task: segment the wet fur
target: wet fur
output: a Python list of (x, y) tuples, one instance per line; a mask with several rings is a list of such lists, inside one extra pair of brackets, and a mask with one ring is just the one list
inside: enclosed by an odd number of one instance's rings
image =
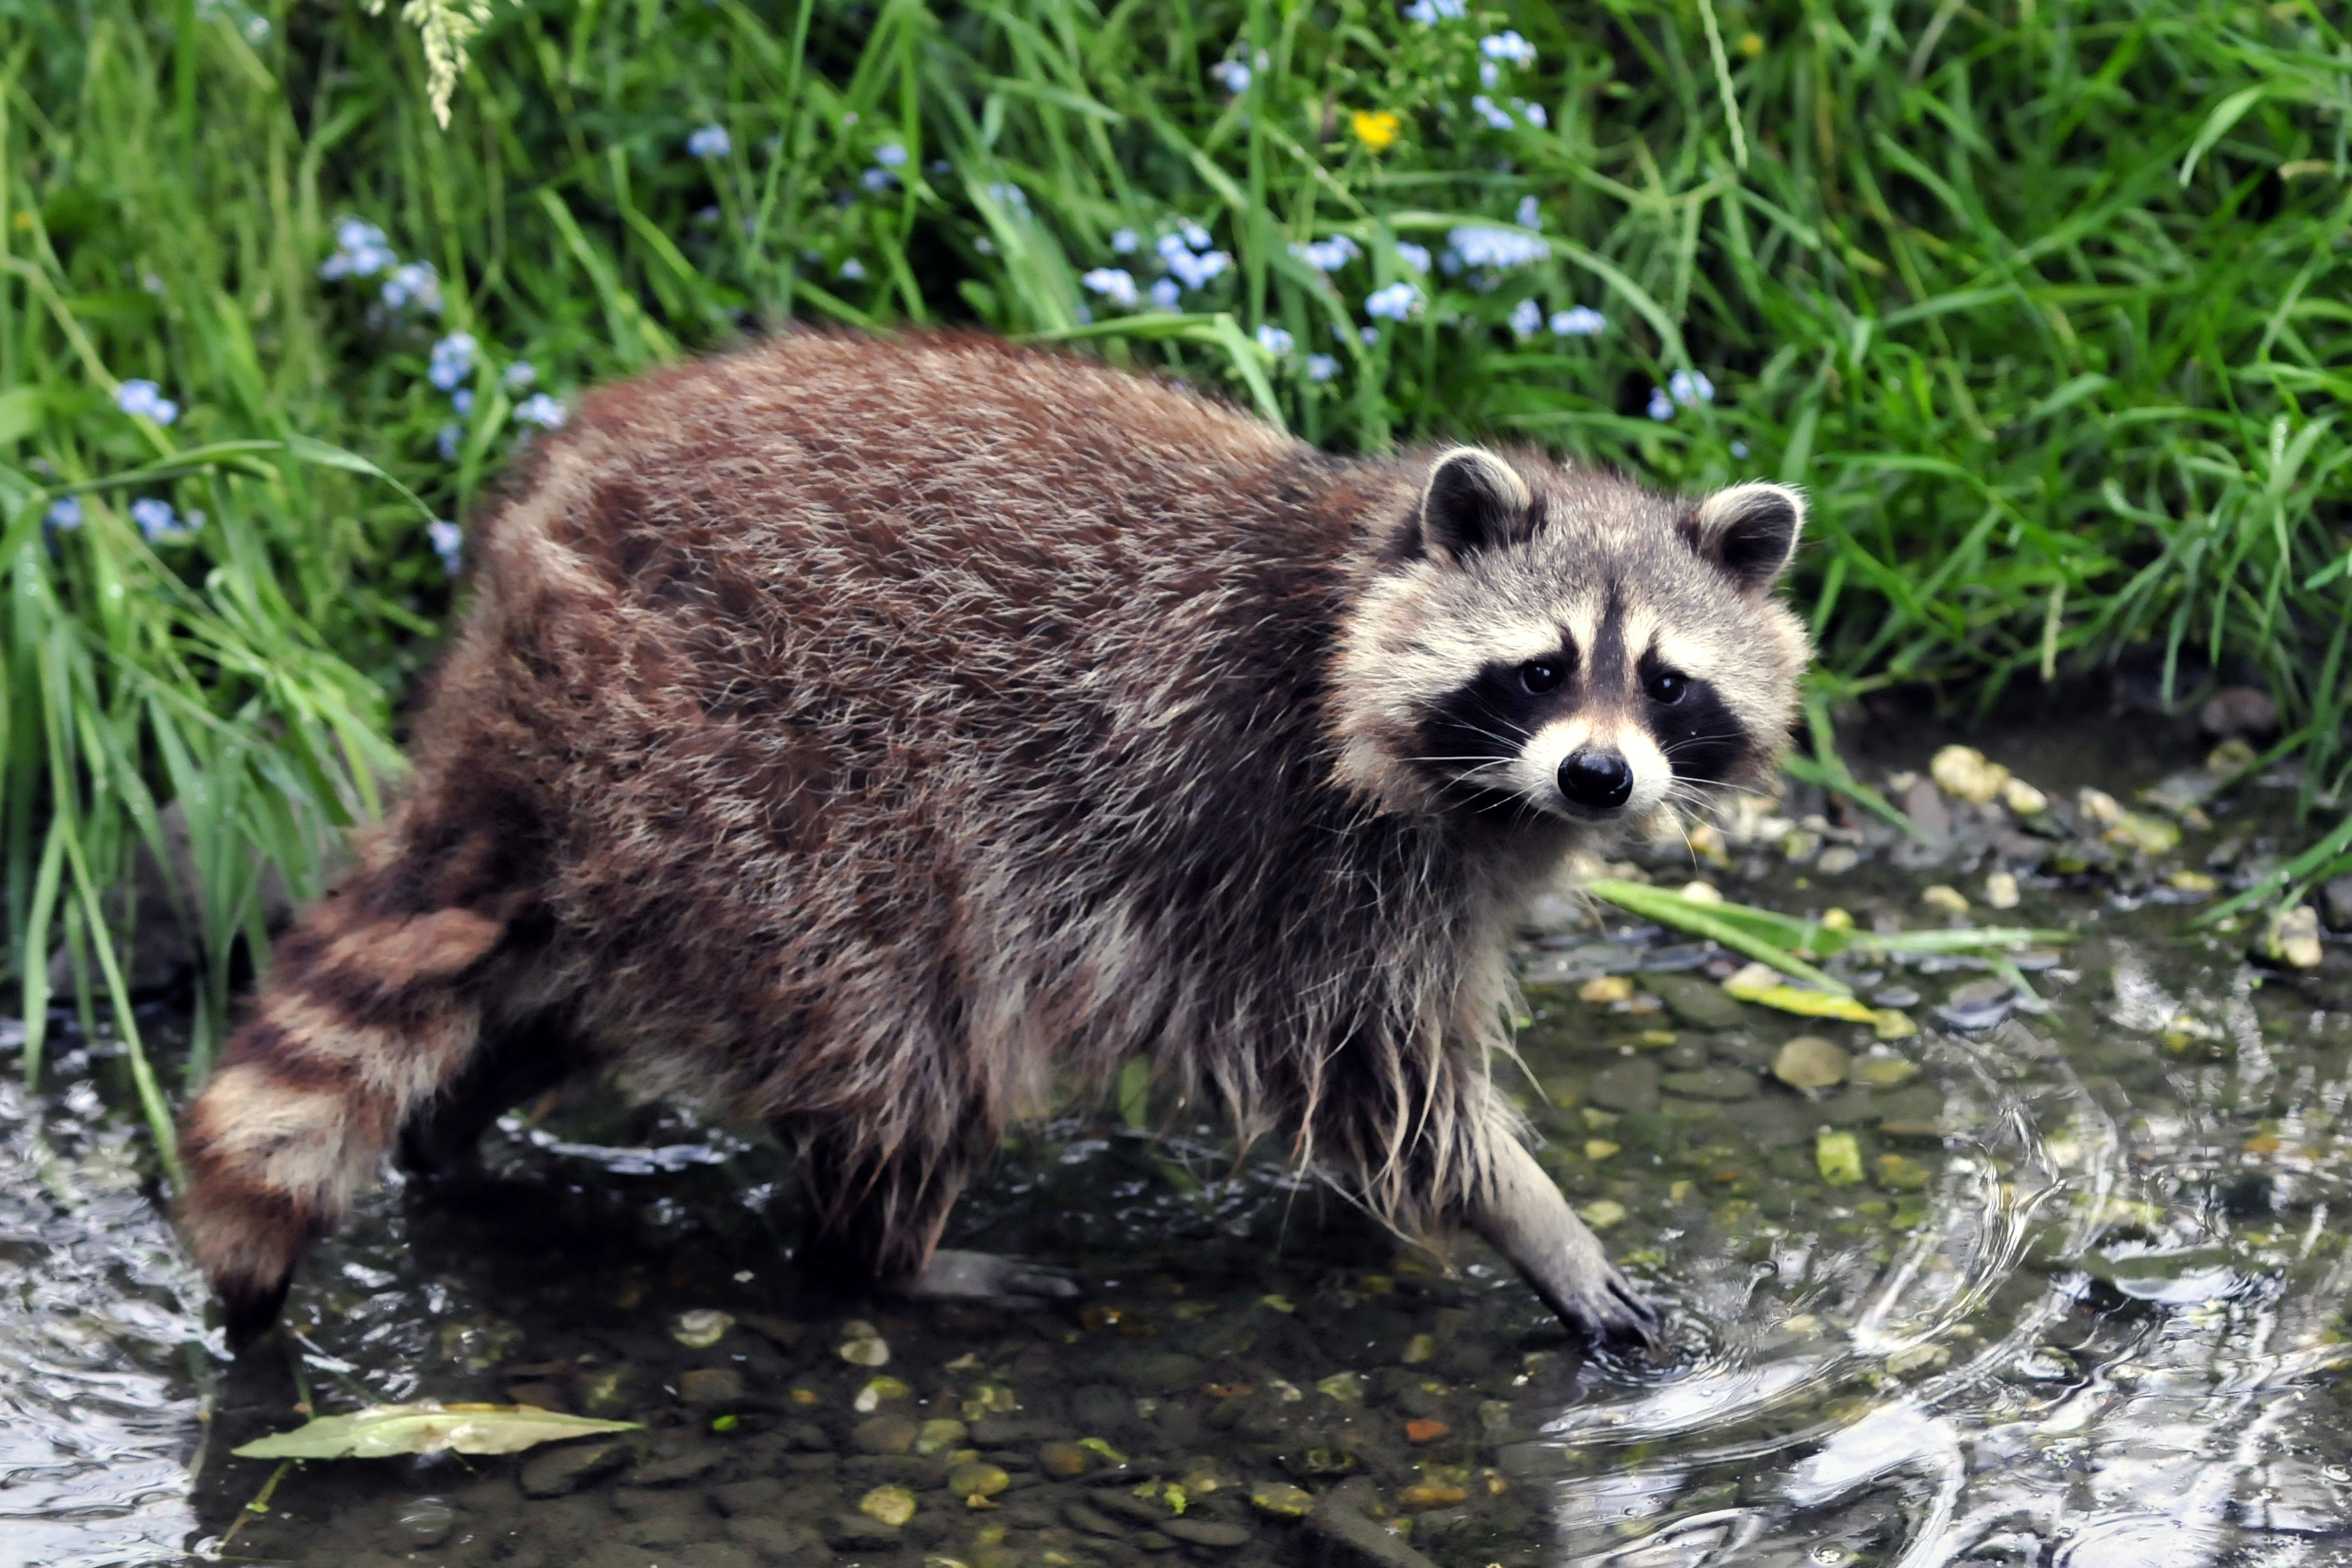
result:
[[(800, 1155), (824, 1247), (884, 1279), (919, 1270), (971, 1165), (1069, 1077), (1100, 1082), (1138, 1052), (1253, 1137), (1273, 1133), (1409, 1233), (1511, 1228), (1491, 1212), (1531, 1166), (1486, 1069), (1504, 1036), (1512, 918), (1586, 827), (1478, 787), (1424, 754), (1432, 709), (1544, 625), (1600, 626), (1612, 592), (1715, 666), (1741, 739), (1711, 770), (1721, 783), (1754, 777), (1780, 744), (1804, 638), (1761, 589), (1727, 574), (1702, 509), (1521, 454), (1492, 461), (1524, 491), (1491, 521), (1513, 538), (1447, 539), (1420, 511), (1434, 453), (1375, 464), (1337, 460), (1181, 387), (971, 337), (902, 343), (807, 334), (597, 392), (474, 537), (473, 605), (415, 721), (415, 780), (352, 874), (280, 942), (258, 1004), (185, 1122), (184, 1233), (243, 1339), (268, 1324), (304, 1248), (336, 1223), (396, 1138), (427, 1165), (471, 1140), (503, 1101), (580, 1069), (617, 1069), (635, 1089), (771, 1121)], [(1546, 1295), (1605, 1264), (1586, 1246)]]

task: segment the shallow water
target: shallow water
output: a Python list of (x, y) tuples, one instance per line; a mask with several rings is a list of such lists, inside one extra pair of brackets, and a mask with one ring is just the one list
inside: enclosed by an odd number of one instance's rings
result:
[[(137, 1180), (138, 1140), (86, 1082), (37, 1105), (1, 1090), (0, 1563), (103, 1563), (197, 1549), (264, 1562), (697, 1567), (1135, 1564), (1154, 1554), (1242, 1563), (1540, 1564), (2051, 1564), (2053, 1568), (2352, 1563), (2352, 1421), (2345, 1399), (2342, 1112), (2352, 1080), (2352, 946), (2293, 974), (2247, 964), (2244, 932), (2203, 934), (2170, 875), (2207, 866), (2224, 885), (2294, 838), (2279, 792), (2254, 788), (2163, 856), (2025, 878), (2021, 909), (1970, 917), (2075, 928), (2081, 941), (2025, 960), (2035, 997), (1940, 1005), (1986, 974), (1946, 960), (1853, 978), (1927, 1027), (1909, 1038), (1720, 1003), (1722, 954), (1637, 923), (1559, 921), (1529, 942), (1522, 1097), (1555, 1173), (1671, 1321), (1657, 1360), (1582, 1356), (1492, 1256), (1466, 1247), (1452, 1278), (1266, 1157), (1237, 1162), (1210, 1130), (1061, 1122), (1008, 1150), (950, 1240), (1074, 1266), (1094, 1288), (1076, 1310), (1028, 1315), (836, 1300), (803, 1290), (788, 1260), (795, 1208), (774, 1150), (667, 1112), (580, 1100), (511, 1117), (491, 1142), (497, 1185), (448, 1201), (390, 1187), (309, 1267), (282, 1349), (226, 1366), (189, 1348), (202, 1307)], [(226, 1448), (317, 1411), (415, 1398), (538, 1402), (646, 1422), (642, 1433), (506, 1458), (342, 1461), (278, 1471)], [(1872, 828), (1851, 870), (1783, 854), (1777, 827), (1702, 870), (1735, 900), (1934, 926), (1923, 885), (1979, 889), (2016, 824), (1962, 809), (1941, 858), (1900, 848)], [(2020, 739), (2005, 754), (2048, 789), (2153, 783), (2168, 761)], [(1846, 1083), (1800, 1093), (1769, 1067), (1801, 1034), (1850, 1053)], [(948, 1482), (958, 1461), (1003, 1472), (994, 1506), (969, 1507)], [(859, 1500), (898, 1485), (918, 1506), (902, 1526), (858, 1513)], [(680, 1314), (716, 1310), (734, 1321), (703, 1349), (674, 1337)], [(881, 1370), (842, 1359), (856, 1319), (891, 1351)], [(1851, 1133), (1863, 1180), (1832, 1185), (1822, 1155)], [(57, 1081), (110, 1078), (103, 1048), (62, 1061)], [(1585, 1001), (1586, 981), (1622, 973), (1628, 997)]]

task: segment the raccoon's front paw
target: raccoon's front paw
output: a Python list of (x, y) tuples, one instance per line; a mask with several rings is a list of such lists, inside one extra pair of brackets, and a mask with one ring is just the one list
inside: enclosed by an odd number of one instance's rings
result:
[(922, 1300), (991, 1300), (1031, 1307), (1073, 1299), (1083, 1293), (1076, 1277), (1068, 1271), (1024, 1260), (973, 1251), (940, 1248), (933, 1253), (930, 1262), (918, 1274), (883, 1282), (883, 1289), (892, 1293)]
[(1663, 1320), (1657, 1308), (1643, 1298), (1613, 1265), (1603, 1263), (1600, 1272), (1574, 1289), (1556, 1296), (1543, 1291), (1547, 1300), (1565, 1324), (1594, 1342), (1654, 1352), (1659, 1347)]

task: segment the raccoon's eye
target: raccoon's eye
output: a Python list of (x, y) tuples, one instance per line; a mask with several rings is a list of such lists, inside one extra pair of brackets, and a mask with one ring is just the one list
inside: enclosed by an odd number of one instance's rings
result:
[(1540, 658), (1528, 661), (1518, 668), (1518, 679), (1524, 689), (1530, 694), (1542, 694), (1552, 690), (1559, 685), (1563, 674), (1560, 663), (1553, 659)]
[(1663, 705), (1673, 705), (1682, 700), (1687, 693), (1690, 685), (1687, 678), (1676, 672), (1666, 671), (1652, 676), (1646, 683), (1647, 693), (1652, 700)]

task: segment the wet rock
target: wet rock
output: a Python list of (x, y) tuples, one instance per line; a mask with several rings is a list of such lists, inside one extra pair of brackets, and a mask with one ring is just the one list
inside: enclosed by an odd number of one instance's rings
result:
[(1990, 761), (1976, 748), (1955, 744), (1941, 748), (1932, 759), (1929, 772), (1936, 784), (1951, 796), (1972, 805), (1984, 805), (2000, 797), (2011, 777), (2009, 768)]
[(2321, 889), (2321, 912), (2326, 924), (2332, 931), (2352, 931), (2352, 877), (2338, 877), (2326, 881)]
[(1792, 1037), (1784, 1045), (1773, 1062), (1772, 1074), (1783, 1083), (1801, 1089), (1827, 1089), (1845, 1081), (1851, 1059), (1845, 1051), (1822, 1037), (1806, 1035)]
[(969, 1462), (952, 1468), (948, 1472), (946, 1479), (948, 1490), (961, 1498), (992, 1497), (1005, 1490), (1011, 1482), (1008, 1473), (1000, 1467), (983, 1462)]
[(2311, 969), (2319, 967), (2324, 960), (2317, 911), (2308, 905), (2299, 905), (2274, 915), (2264, 927), (2257, 955), (2294, 968)]
[(737, 1320), (740, 1326), (767, 1339), (778, 1349), (789, 1354), (797, 1350), (808, 1333), (808, 1325), (790, 1321), (771, 1314), (747, 1312), (739, 1315)]
[(1951, 834), (1951, 816), (1941, 793), (1932, 780), (1922, 778), (1916, 780), (1904, 793), (1900, 805), (1904, 813), (1939, 846), (1948, 840)]
[(1920, 1069), (1917, 1064), (1896, 1055), (1866, 1057), (1852, 1065), (1852, 1075), (1856, 1082), (1874, 1088), (1895, 1088), (1918, 1075)]
[(730, 1368), (689, 1370), (680, 1374), (677, 1381), (678, 1397), (681, 1403), (689, 1405), (716, 1405), (741, 1400), (745, 1391), (741, 1373)]
[(457, 1521), (457, 1512), (448, 1500), (435, 1496), (416, 1498), (400, 1506), (394, 1518), (394, 1531), (402, 1543), (417, 1548), (427, 1548), (438, 1545), (447, 1537)]
[(1106, 1512), (1144, 1526), (1154, 1527), (1164, 1525), (1171, 1516), (1169, 1510), (1156, 1503), (1120, 1489), (1105, 1489), (1089, 1501)]
[(730, 1450), (717, 1443), (704, 1443), (677, 1453), (656, 1457), (639, 1464), (631, 1478), (636, 1485), (647, 1487), (675, 1486), (700, 1479), (725, 1463)]
[(1314, 1506), (1315, 1497), (1303, 1489), (1288, 1483), (1265, 1483), (1253, 1488), (1249, 1500), (1253, 1507), (1272, 1517), (1296, 1519), (1305, 1516)]
[(1637, 1058), (1623, 1060), (1592, 1076), (1586, 1091), (1593, 1103), (1605, 1109), (1622, 1112), (1647, 1113), (1657, 1109), (1660, 1078), (1658, 1063), (1648, 1058)]
[(2200, 725), (2210, 737), (2265, 737), (2277, 731), (2280, 715), (2275, 702), (2266, 691), (2250, 686), (2237, 685), (2221, 688), (2201, 706), (2199, 716)]
[(1752, 1098), (1758, 1090), (1758, 1081), (1754, 1074), (1733, 1068), (1716, 1066), (1696, 1071), (1664, 1074), (1659, 1081), (1661, 1089), (1677, 1095), (1714, 1101), (1733, 1101)]
[(855, 1512), (835, 1514), (826, 1521), (824, 1536), (828, 1544), (838, 1550), (850, 1552), (895, 1549), (902, 1543), (899, 1529), (877, 1519)]
[(635, 1450), (627, 1442), (614, 1442), (566, 1445), (539, 1449), (522, 1467), (518, 1481), (526, 1496), (535, 1498), (562, 1497), (633, 1462)]
[(786, 1421), (778, 1429), (778, 1434), (792, 1449), (810, 1454), (828, 1452), (833, 1447), (833, 1441), (820, 1424), (807, 1419)]
[(1920, 901), (1930, 908), (1950, 915), (1966, 915), (1969, 907), (1967, 899), (1956, 889), (1948, 885), (1937, 884), (1923, 889), (1919, 895)]
[(1135, 1419), (1135, 1407), (1129, 1395), (1120, 1389), (1105, 1384), (1081, 1386), (1069, 1397), (1069, 1417), (1083, 1435), (1108, 1436)]
[(1937, 1016), (1954, 1028), (1970, 1030), (1992, 1027), (2010, 1013), (2015, 996), (2008, 981), (1989, 977), (1955, 987), (1944, 1003), (1936, 1008)]
[(1814, 870), (1825, 876), (1840, 876), (1853, 869), (1861, 861), (1861, 854), (1856, 848), (1843, 845), (1832, 845), (1822, 851), (1814, 865)]
[(914, 1515), (917, 1504), (912, 1493), (905, 1488), (897, 1486), (876, 1487), (859, 1499), (857, 1513), (895, 1528), (903, 1525)]
[(860, 1321), (851, 1321), (844, 1326), (843, 1338), (836, 1347), (836, 1354), (844, 1361), (855, 1365), (876, 1368), (887, 1364), (891, 1355), (890, 1348), (872, 1324)]
[(673, 1339), (690, 1349), (706, 1349), (717, 1343), (734, 1326), (735, 1319), (728, 1313), (713, 1310), (698, 1310), (681, 1313), (672, 1323), (670, 1332)]
[(867, 1455), (852, 1457), (839, 1466), (844, 1485), (852, 1488), (894, 1485), (916, 1491), (939, 1489), (947, 1484), (948, 1467), (942, 1460), (912, 1455)]
[(920, 1435), (920, 1424), (909, 1416), (886, 1413), (870, 1418), (853, 1427), (850, 1437), (851, 1447), (864, 1455), (896, 1456), (908, 1454)]
[(1436, 1568), (1430, 1559), (1400, 1538), (1376, 1523), (1341, 1495), (1345, 1489), (1338, 1489), (1324, 1497), (1306, 1517), (1305, 1525), (1321, 1545), (1320, 1558), (1330, 1568)]
[(1117, 1539), (1125, 1537), (1126, 1529), (1085, 1500), (1072, 1500), (1062, 1504), (1061, 1514), (1063, 1520), (1073, 1528), (1086, 1533)]
[(1989, 874), (1984, 883), (1984, 894), (1987, 904), (1997, 911), (2017, 909), (2021, 898), (2017, 878), (2011, 871), (2000, 870)]
[(1874, 1007), (1891, 1009), (1905, 1009), (1916, 1006), (1922, 999), (1920, 994), (1914, 988), (1904, 985), (1894, 985), (1882, 988), (1872, 993), (1868, 1000)]
[(562, 1388), (558, 1384), (542, 1382), (515, 1384), (509, 1387), (507, 1394), (509, 1403), (559, 1413), (569, 1413), (570, 1406)]
[(709, 1495), (714, 1506), (723, 1514), (730, 1516), (773, 1513), (782, 1507), (785, 1492), (782, 1484), (772, 1477), (761, 1477), (711, 1488)]
[(1236, 1550), (1250, 1543), (1253, 1532), (1241, 1525), (1204, 1519), (1183, 1517), (1165, 1520), (1156, 1526), (1160, 1532), (1186, 1543), (1220, 1550)]
[(1659, 1058), (1665, 1068), (1677, 1071), (1694, 1070), (1706, 1065), (1710, 1054), (1706, 1047), (1694, 1040), (1682, 1040), (1665, 1049)]
[(1036, 1451), (1035, 1461), (1040, 1470), (1047, 1476), (1063, 1479), (1076, 1479), (1092, 1468), (1093, 1455), (1073, 1442), (1051, 1441), (1041, 1445)]
[(2021, 779), (2012, 777), (2001, 787), (2000, 797), (2003, 805), (2011, 812), (2021, 816), (2036, 817), (2049, 809), (2049, 798), (2043, 791)]
[(729, 1519), (725, 1529), (729, 1541), (745, 1547), (773, 1562), (809, 1563), (826, 1562), (828, 1555), (824, 1550), (824, 1534), (805, 1522), (763, 1514), (747, 1513)]
[(1070, 1436), (1058, 1422), (1042, 1418), (988, 1415), (970, 1424), (971, 1443), (982, 1448), (1005, 1449), (1024, 1447), (1045, 1440)]
[(965, 1446), (971, 1437), (969, 1428), (965, 1423), (950, 1418), (934, 1418), (921, 1423), (916, 1444), (916, 1451), (926, 1456), (945, 1453)]
[(1643, 976), (1643, 988), (1657, 995), (1678, 1021), (1696, 1028), (1713, 1030), (1738, 1027), (1748, 1020), (1748, 1011), (1715, 984), (1696, 975), (1647, 973)]
[(1115, 1375), (1139, 1394), (1163, 1397), (1191, 1391), (1200, 1384), (1206, 1365), (1196, 1357), (1174, 1352), (1159, 1352), (1124, 1358)]

